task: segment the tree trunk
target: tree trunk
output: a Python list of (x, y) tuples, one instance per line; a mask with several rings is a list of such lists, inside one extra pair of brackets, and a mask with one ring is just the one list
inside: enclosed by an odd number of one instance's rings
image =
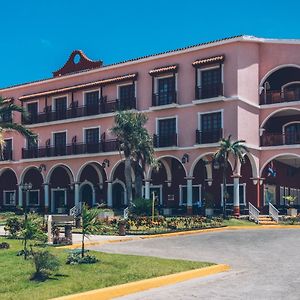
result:
[(224, 160), (223, 175), (223, 216), (225, 219), (226, 215), (226, 206), (227, 190), (227, 177), (226, 179), (227, 175), (227, 159)]
[(141, 165), (137, 162), (135, 162), (135, 189), (136, 197), (138, 198), (142, 198), (143, 179), (143, 169)]
[(126, 157), (125, 160), (125, 173), (126, 189), (127, 199), (129, 206), (130, 208), (132, 204), (132, 184), (131, 167), (131, 162), (130, 157)]
[(85, 237), (85, 235), (86, 234), (82, 233), (82, 240), (81, 255), (82, 259), (84, 257), (85, 245), (84, 241)]

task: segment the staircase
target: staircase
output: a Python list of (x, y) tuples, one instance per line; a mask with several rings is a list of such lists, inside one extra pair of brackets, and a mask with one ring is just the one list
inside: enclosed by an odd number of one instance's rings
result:
[(74, 219), (78, 217), (80, 214), (81, 216), (82, 206), (82, 202), (80, 202), (72, 208), (70, 209), (69, 214), (69, 215), (74, 217)]
[(279, 212), (270, 202), (269, 205), (269, 215), (260, 215), (260, 211), (254, 206), (250, 203), (249, 204), (249, 220), (251, 220), (261, 225), (275, 225), (278, 223), (279, 217)]

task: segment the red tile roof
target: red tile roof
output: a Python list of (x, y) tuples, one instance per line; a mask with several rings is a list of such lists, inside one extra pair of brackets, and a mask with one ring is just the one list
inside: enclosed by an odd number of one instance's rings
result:
[(158, 74), (164, 73), (173, 72), (177, 71), (178, 67), (178, 65), (168, 65), (170, 66), (166, 66), (158, 68), (153, 69), (149, 71), (149, 74), (153, 76), (157, 75)]
[(207, 64), (211, 64), (221, 62), (223, 62), (225, 58), (225, 55), (221, 55), (217, 56), (206, 58), (199, 59), (193, 62), (192, 65), (195, 66), (199, 66)]

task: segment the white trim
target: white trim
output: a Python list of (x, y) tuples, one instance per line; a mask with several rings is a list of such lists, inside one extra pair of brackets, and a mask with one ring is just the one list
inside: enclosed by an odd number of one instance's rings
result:
[[(178, 115), (174, 115), (176, 116), (164, 117), (157, 117), (156, 120), (156, 135), (159, 135), (158, 130), (158, 125), (160, 120), (173, 119), (175, 118), (176, 126), (176, 132), (177, 142), (177, 146), (173, 146), (172, 148), (177, 148), (179, 144), (179, 140), (178, 125)], [(156, 148), (156, 149), (160, 149), (163, 147), (158, 147), (160, 148)], [(164, 146), (163, 148), (165, 148)]]
[[(179, 185), (179, 205), (182, 206), (182, 205), (186, 206), (187, 204), (187, 200), (186, 198), (186, 203), (183, 203), (183, 188), (187, 187), (187, 185)], [(192, 188), (197, 187), (198, 187), (199, 191), (199, 196), (198, 194), (199, 198), (198, 201), (200, 204), (201, 205), (197, 207), (202, 207), (202, 185), (200, 184), (195, 184), (197, 185), (192, 185)], [(193, 205), (196, 202), (192, 202)]]
[(98, 100), (100, 100), (101, 94), (101, 90), (100, 88), (98, 89), (85, 90), (82, 92), (83, 100), (82, 102), (85, 107), (86, 105), (86, 94), (94, 92), (98, 92)]
[[(3, 190), (3, 206), (16, 206), (16, 190)], [(7, 193), (14, 193), (14, 203), (12, 204), (6, 204), (5, 200), (6, 200), (5, 194)]]
[[(36, 190), (29, 190), (27, 191), (29, 196), (28, 198), (26, 194), (26, 198), (25, 196), (27, 205), (28, 206), (33, 206), (35, 207), (40, 206), (40, 190), (38, 189), (34, 189)], [(32, 192), (38, 192), (38, 204), (29, 204), (30, 193)]]
[(208, 98), (192, 100), (192, 103), (195, 105), (211, 103), (216, 102), (222, 102), (232, 100), (237, 100), (235, 99), (226, 98), (225, 96), (216, 96), (218, 97)]
[(298, 84), (300, 85), (300, 81), (294, 81), (292, 82), (287, 83), (283, 85), (282, 84), (281, 91), (283, 92), (285, 88), (291, 85)]
[[(161, 79), (169, 78), (173, 78), (175, 76), (171, 73), (167, 75), (155, 76), (154, 79), (154, 94), (157, 94), (158, 92), (158, 85), (159, 87), (158, 81)], [(176, 70), (175, 77), (175, 89), (176, 93), (178, 89), (178, 76), (177, 76), (178, 74)]]
[(50, 143), (51, 147), (55, 147), (55, 142), (54, 135), (57, 133), (66, 133), (66, 146), (68, 143), (68, 131), (66, 128), (65, 130), (57, 131), (52, 131), (51, 134), (51, 138)]
[(84, 143), (86, 143), (86, 130), (91, 129), (98, 129), (99, 135), (99, 139), (98, 143), (100, 141), (101, 137), (101, 127), (99, 124), (99, 126), (83, 127), (82, 130), (82, 138), (83, 136), (82, 141)]
[(205, 71), (216, 69), (221, 69), (221, 81), (222, 85), (224, 82), (223, 67), (223, 63), (219, 64), (214, 64), (209, 66), (197, 67), (197, 86), (199, 89), (202, 85), (202, 72)]
[(82, 188), (86, 185), (89, 185), (91, 187), (92, 191), (92, 206), (94, 206), (96, 202), (96, 193), (94, 185), (90, 181), (86, 180), (84, 180), (79, 186), (79, 193), (80, 201), (83, 202), (82, 192)]
[(28, 112), (28, 104), (37, 103), (37, 113), (38, 113), (41, 111), (39, 110), (40, 108), (39, 100), (40, 102), (39, 98), (38, 100), (26, 101), (25, 106), (26, 104), (26, 109)]
[[(239, 202), (240, 205), (246, 205), (246, 183), (239, 183), (239, 187), (243, 186), (243, 200), (244, 200), (243, 202)], [(221, 183), (221, 207), (223, 207), (223, 183)], [(227, 183), (226, 185), (227, 187), (232, 186), (234, 186), (234, 184), (231, 184)], [(234, 204), (234, 199), (232, 199), (232, 205)], [(230, 205), (231, 203), (231, 202), (229, 203)], [(228, 202), (226, 203), (228, 204)]]
[(124, 197), (124, 201), (123, 205), (128, 205), (127, 193), (126, 186), (124, 182), (118, 179), (116, 179), (112, 182), (112, 205), (114, 201), (113, 200), (114, 200), (113, 195), (114, 194), (113, 191), (114, 191), (113, 188), (114, 184), (119, 184), (123, 187)]
[(290, 125), (295, 124), (300, 124), (300, 121), (299, 121), (295, 120), (297, 121), (292, 121), (287, 123), (282, 126), (282, 133), (285, 134), (285, 128)]
[(55, 103), (56, 104), (55, 100), (58, 99), (62, 98), (66, 98), (66, 109), (70, 108), (69, 107), (69, 105), (68, 94), (62, 94), (64, 95), (56, 96), (52, 96), (51, 106), (51, 110), (52, 112), (56, 112), (56, 107)]
[(202, 115), (217, 113), (221, 113), (221, 129), (224, 129), (224, 116), (223, 118), (224, 113), (224, 109), (220, 109), (218, 110), (214, 110), (210, 111), (200, 112), (197, 113), (198, 119), (198, 125), (197, 127), (200, 132), (202, 128), (201, 123)]
[(118, 99), (119, 101), (120, 97), (119, 99), (120, 95), (120, 87), (125, 86), (132, 86), (134, 83), (134, 93), (135, 93), (134, 97), (136, 97), (136, 80), (133, 81), (135, 82), (130, 81), (130, 78), (126, 83), (118, 84), (116, 85), (117, 89), (117, 95), (116, 99)]
[(180, 107), (179, 106), (179, 104), (177, 103), (173, 103), (169, 104), (163, 105), (154, 106), (150, 106), (149, 108), (149, 112), (154, 111), (162, 110), (167, 109), (171, 109)]
[[(163, 205), (163, 186), (162, 184), (156, 185), (154, 185), (150, 184), (150, 200), (152, 200), (151, 190), (152, 188), (157, 189), (159, 189), (160, 194), (159, 197), (159, 204), (162, 205)], [(145, 195), (145, 187), (143, 184), (143, 198)]]
[(54, 194), (55, 191), (64, 191), (64, 204), (67, 205), (67, 189), (65, 188), (51, 188), (51, 212), (54, 212), (57, 208), (55, 207)]

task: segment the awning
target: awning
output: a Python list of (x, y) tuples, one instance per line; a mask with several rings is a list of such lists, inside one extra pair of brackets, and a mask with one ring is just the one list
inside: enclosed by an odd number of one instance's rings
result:
[(32, 94), (24, 95), (18, 98), (22, 101), (39, 97), (49, 96), (51, 95), (63, 93), (76, 91), (77, 90), (84, 89), (96, 86), (102, 86), (119, 82), (123, 81), (134, 80), (137, 78), (138, 73), (131, 73), (133, 74), (129, 74), (115, 77), (111, 78), (104, 79), (97, 81), (66, 87), (58, 89), (45, 91), (37, 93)]
[(219, 55), (218, 56), (210, 57), (196, 60), (191, 64), (195, 67), (197, 67), (208, 64), (220, 63), (224, 61), (225, 57), (225, 55)]
[(173, 73), (177, 71), (178, 69), (178, 65), (168, 65), (170, 66), (166, 66), (158, 68), (153, 69), (149, 71), (149, 73), (151, 76), (155, 76), (163, 73), (171, 73), (171, 72)]

